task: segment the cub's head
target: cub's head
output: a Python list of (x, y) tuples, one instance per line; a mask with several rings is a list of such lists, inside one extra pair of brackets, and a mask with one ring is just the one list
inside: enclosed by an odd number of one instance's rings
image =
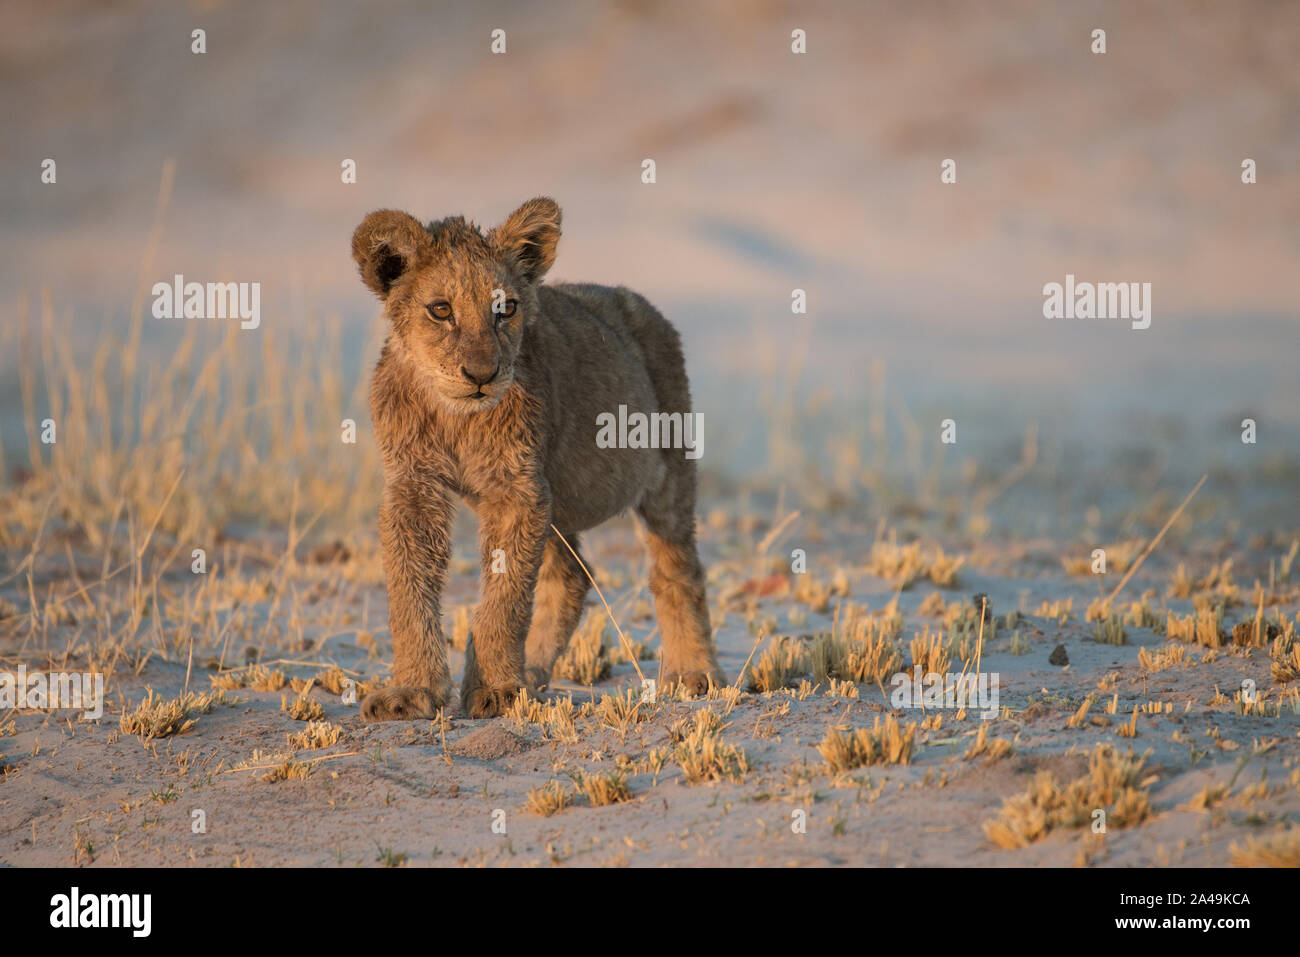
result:
[(406, 213), (390, 210), (374, 211), (357, 227), (352, 239), (352, 251), (364, 282), (384, 302), (396, 347), (425, 375), (449, 410), (470, 413), (494, 406), (512, 384), (524, 328), (538, 312), (537, 286), (554, 261), (562, 214), (556, 202), (546, 197), (526, 202), (497, 227), (486, 233), (459, 216), (430, 223), (427, 227)]

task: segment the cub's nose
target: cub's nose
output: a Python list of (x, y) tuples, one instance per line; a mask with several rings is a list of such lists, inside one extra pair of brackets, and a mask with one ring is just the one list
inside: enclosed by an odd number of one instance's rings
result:
[(462, 366), (460, 370), (464, 377), (478, 387), (488, 384), (496, 378), (499, 372), (499, 364), (489, 372), (485, 368), (472, 370), (466, 366)]

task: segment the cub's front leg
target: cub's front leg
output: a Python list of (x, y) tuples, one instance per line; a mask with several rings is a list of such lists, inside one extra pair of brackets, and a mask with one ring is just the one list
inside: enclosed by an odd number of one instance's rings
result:
[(389, 604), (389, 625), (394, 647), (393, 684), (368, 695), (361, 704), (362, 717), (369, 721), (433, 718), (451, 696), (451, 682), (441, 618), (440, 600), (450, 553), (450, 531), (454, 505), (442, 485), (410, 475), (398, 475), (387, 480), (378, 522)]
[(525, 683), (525, 643), (532, 615), (534, 591), (550, 524), (550, 492), (540, 481), (525, 488), (512, 488), (482, 499), (476, 508), (480, 518), (480, 542), (482, 553), (481, 599), (475, 612), (461, 693), (462, 708), (471, 718), (495, 718), (511, 704)]

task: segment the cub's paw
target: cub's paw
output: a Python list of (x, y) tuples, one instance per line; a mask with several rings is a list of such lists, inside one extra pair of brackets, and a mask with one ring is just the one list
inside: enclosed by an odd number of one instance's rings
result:
[(720, 670), (701, 670), (675, 671), (666, 669), (662, 679), (661, 687), (666, 691), (671, 691), (676, 685), (680, 685), (687, 695), (694, 696), (699, 696), (707, 694), (711, 687), (722, 687), (727, 683), (725, 677)]
[(511, 706), (517, 697), (520, 689), (518, 686), (499, 688), (489, 688), (480, 686), (467, 694), (463, 703), (465, 710), (470, 718), (477, 719), (493, 718), (498, 716)]
[(548, 669), (544, 669), (539, 667), (528, 667), (526, 670), (526, 686), (530, 693), (535, 694), (545, 691), (548, 687), (551, 679), (551, 673)]
[(432, 689), (416, 686), (394, 686), (376, 690), (367, 695), (361, 703), (361, 715), (364, 720), (372, 721), (434, 719), (444, 704)]

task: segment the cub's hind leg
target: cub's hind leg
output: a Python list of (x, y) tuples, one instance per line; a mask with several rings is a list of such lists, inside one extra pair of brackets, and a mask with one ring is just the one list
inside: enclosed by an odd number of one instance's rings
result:
[[(533, 615), (525, 646), (527, 687), (534, 691), (541, 690), (549, 684), (556, 661), (564, 652), (581, 618), (590, 583), (578, 561), (558, 536), (552, 533), (545, 548), (534, 599)], [(565, 533), (564, 538), (580, 555), (578, 537), (575, 533)]]
[(726, 678), (717, 660), (708, 611), (704, 570), (699, 558), (695, 536), (695, 461), (682, 458), (681, 450), (668, 450), (670, 464), (662, 486), (648, 494), (637, 510), (646, 524), (648, 546), (651, 562), (650, 587), (654, 600), (662, 638), (662, 682), (666, 689), (680, 683), (691, 694), (706, 693), (711, 683), (717, 686), (726, 685)]
[[(636, 509), (645, 522), (651, 563), (650, 586), (654, 598), (662, 639), (662, 680), (667, 687), (680, 683), (693, 693), (706, 692), (710, 683), (726, 684), (712, 641), (712, 630), (707, 606), (704, 570), (698, 555), (695, 532), (696, 459), (686, 457), (687, 449), (664, 447), (660, 450), (664, 467), (662, 481), (645, 495)], [(679, 334), (663, 316), (641, 297), (624, 290), (628, 324), (640, 342), (659, 412), (682, 415), (684, 420), (694, 414)], [(694, 431), (695, 454), (703, 453), (702, 432)]]

